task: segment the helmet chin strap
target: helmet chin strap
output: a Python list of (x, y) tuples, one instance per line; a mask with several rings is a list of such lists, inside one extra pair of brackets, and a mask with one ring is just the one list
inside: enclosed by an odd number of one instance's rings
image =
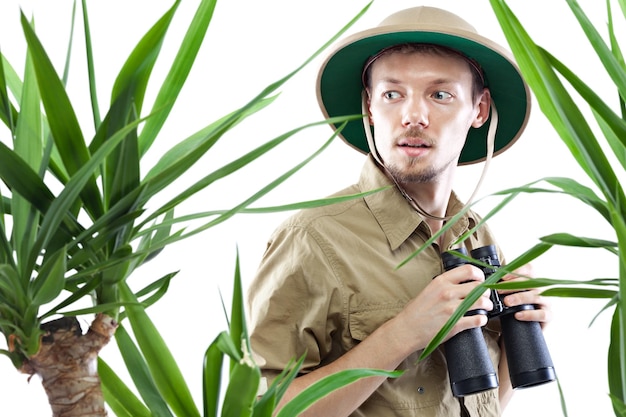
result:
[[(439, 221), (448, 221), (452, 216), (441, 217), (430, 214), (419, 205), (404, 189), (390, 172), (383, 162), (377, 150), (371, 130), (370, 123), (370, 119), (367, 104), (367, 94), (365, 90), (362, 93), (362, 105), (363, 123), (370, 152), (377, 163), (394, 183), (403, 196), (416, 211), (421, 215), (427, 218)], [(490, 106), (491, 112), (490, 123), (487, 136), (487, 154), (481, 175), (474, 190), (465, 206), (466, 207), (472, 203), (477, 194), (480, 187), (485, 179), (488, 168), (492, 159), (495, 145), (495, 138), (498, 122), (498, 114), (493, 100)]]

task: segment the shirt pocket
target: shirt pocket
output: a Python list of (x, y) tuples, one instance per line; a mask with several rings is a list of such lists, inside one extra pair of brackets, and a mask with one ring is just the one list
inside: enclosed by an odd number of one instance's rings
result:
[(395, 302), (391, 303), (387, 303), (362, 305), (351, 307), (349, 315), (349, 324), (348, 322), (350, 336), (354, 343), (357, 344), (365, 339), (384, 323), (397, 315), (404, 307), (405, 303), (401, 302)]
[[(359, 409), (360, 415), (426, 416), (436, 416), (461, 415), (459, 400), (452, 396), (443, 349), (438, 348), (427, 357), (420, 360), (419, 356), (422, 351), (415, 352), (401, 362), (397, 368), (405, 373), (399, 378), (386, 380)], [(363, 304), (352, 306), (349, 317), (349, 330), (352, 347), (364, 340), (385, 322), (394, 317), (404, 308), (407, 302), (390, 302), (375, 304)], [(497, 332), (485, 329), (485, 333), (492, 359), (498, 359), (497, 344)], [(480, 394), (482, 403), (486, 402), (488, 408), (495, 407), (494, 392)]]

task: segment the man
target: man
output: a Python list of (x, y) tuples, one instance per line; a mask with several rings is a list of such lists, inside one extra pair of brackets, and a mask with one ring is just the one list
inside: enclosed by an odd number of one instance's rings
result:
[[(502, 48), (477, 34), (471, 26), (455, 15), (436, 8), (420, 7), (397, 12), (373, 29), (350, 36), (333, 51), (323, 65), (318, 80), (318, 95), (323, 112), (328, 116), (366, 113), (365, 123), (351, 123), (341, 133), (345, 142), (368, 155), (359, 182), (338, 194), (355, 194), (388, 186), (383, 190), (363, 198), (298, 213), (284, 223), (272, 236), (257, 275), (249, 290), (252, 348), (266, 377), (271, 381), (291, 360), (305, 355), (302, 372), (289, 387), (283, 403), (323, 377), (350, 368), (399, 369), (405, 372), (397, 379), (371, 377), (360, 380), (325, 397), (306, 412), (312, 416), (498, 416), (512, 394), (505, 355), (501, 354), (499, 329), (486, 326), (483, 330), (493, 362), (498, 365), (500, 388), (461, 398), (452, 395), (442, 346), (422, 361), (418, 360), (421, 351), (447, 321), (469, 292), (485, 279), (480, 269), (467, 265), (444, 272), (439, 254), (453, 248), (456, 240), (481, 220), (474, 212), (467, 212), (422, 252), (398, 269), (398, 265), (423, 245), (464, 207), (451, 190), (457, 165), (481, 161), (508, 148), (520, 136), (529, 115), (529, 91), (512, 60)], [(548, 322), (551, 311), (535, 290), (504, 296), (505, 305), (535, 304), (543, 308), (516, 313), (517, 320)], [(484, 225), (473, 232), (462, 243), (468, 250), (496, 242)], [(448, 336), (488, 323), (484, 315), (461, 317)], [(493, 307), (486, 292), (472, 307), (489, 310)], [(496, 113), (500, 121), (496, 134)], [(487, 133), (490, 116), (492, 129)]]

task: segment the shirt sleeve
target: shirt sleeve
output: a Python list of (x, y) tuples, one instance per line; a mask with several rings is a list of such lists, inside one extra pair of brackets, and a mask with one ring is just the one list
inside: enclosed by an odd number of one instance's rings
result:
[(260, 265), (256, 276), (249, 289), (248, 298), (251, 327), (250, 331), (251, 345), (255, 359), (266, 377), (270, 380), (287, 367), (291, 360), (297, 360), (305, 356), (300, 373), (305, 373), (319, 367), (333, 351), (333, 337), (341, 323), (344, 306), (339, 285), (328, 257), (319, 241), (319, 237), (298, 226), (287, 226), (280, 229), (272, 236)]

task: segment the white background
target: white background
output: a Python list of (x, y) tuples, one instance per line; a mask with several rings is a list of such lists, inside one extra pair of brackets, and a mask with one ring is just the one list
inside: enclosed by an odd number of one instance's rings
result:
[[(221, 0), (200, 55), (172, 115), (149, 156), (145, 170), (167, 148), (239, 106), (268, 84), (293, 70), (364, 7), (365, 1), (318, 0), (312, 3), (281, 0)], [(204, 351), (218, 333), (226, 328), (218, 290), (229, 305), (236, 250), (240, 253), (244, 285), (252, 279), (270, 233), (287, 213), (268, 215), (241, 215), (200, 235), (166, 249), (159, 258), (137, 271), (131, 283), (138, 288), (170, 271), (180, 270), (165, 298), (149, 310), (183, 370), (200, 408), (201, 404), (201, 368)], [(571, 417), (608, 416), (612, 413), (608, 396), (606, 368), (610, 315), (605, 313), (589, 328), (590, 323), (603, 304), (594, 300), (553, 300), (555, 319), (545, 332)], [(611, 228), (595, 213), (573, 199), (542, 195), (523, 196), (490, 222), (510, 260), (532, 246), (539, 237), (558, 231), (599, 238), (614, 239)], [(185, 180), (181, 180), (180, 187), (287, 130), (322, 118), (316, 102), (314, 83), (321, 57), (285, 86), (278, 102), (229, 133)], [(105, 113), (113, 79), (136, 42), (173, 2), (161, 0), (89, 1), (101, 109)], [(521, 140), (493, 162), (480, 196), (549, 176), (568, 176), (589, 183), (535, 103), (531, 120)], [(566, 63), (615, 107), (616, 91), (602, 71), (564, 0), (542, 1), (512, 0), (508, 2), (534, 39)], [(308, 131), (240, 173), (210, 188), (181, 208), (181, 213), (227, 208), (239, 202), (319, 147), (331, 134), (326, 126)], [(0, 49), (21, 74), (25, 49), (19, 21), (20, 8), (35, 19), (38, 33), (60, 72), (67, 43), (72, 2), (68, 0), (3, 0), (0, 6)], [(256, 206), (273, 205), (323, 197), (357, 180), (364, 157), (337, 140), (325, 153)], [(617, 259), (597, 251), (554, 249), (534, 264), (538, 276), (580, 279), (617, 276)], [(0, 360), (0, 415), (51, 415), (40, 382), (18, 373), (4, 356)], [(421, 3), (441, 7), (461, 15), (486, 36), (506, 46), (504, 37), (487, 0), (426, 0)], [(504, 415), (508, 416), (562, 416), (556, 383), (518, 392)], [(68, 89), (80, 112), (81, 124), (90, 132), (88, 91), (79, 24)], [(163, 77), (198, 2), (188, 0), (181, 3), (153, 77), (158, 81)], [(408, 0), (377, 1), (349, 33), (373, 27), (390, 13), (419, 4)], [(463, 167), (454, 188), (466, 199), (478, 180), (481, 167)], [(602, 1), (586, 0), (580, 2), (600, 30), (604, 31), (606, 18)], [(121, 364), (115, 344), (109, 345), (101, 355), (114, 366)], [(499, 201), (489, 198), (477, 208), (484, 213)], [(157, 82), (151, 88), (145, 110), (156, 92)], [(6, 129), (1, 129), (0, 140), (9, 141)], [(169, 190), (166, 197), (173, 197), (175, 190)]]

